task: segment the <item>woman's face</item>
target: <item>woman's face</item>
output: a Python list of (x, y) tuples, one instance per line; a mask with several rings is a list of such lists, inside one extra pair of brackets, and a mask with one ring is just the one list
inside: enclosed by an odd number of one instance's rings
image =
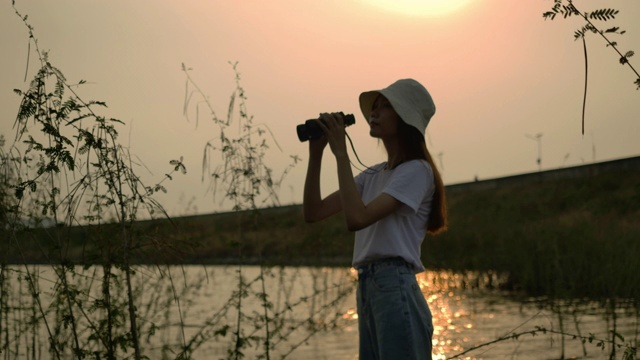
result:
[(368, 119), (370, 127), (370, 135), (373, 137), (382, 139), (397, 136), (398, 122), (402, 120), (400, 118), (393, 108), (390, 102), (383, 95), (379, 95), (373, 104), (370, 115), (370, 119)]

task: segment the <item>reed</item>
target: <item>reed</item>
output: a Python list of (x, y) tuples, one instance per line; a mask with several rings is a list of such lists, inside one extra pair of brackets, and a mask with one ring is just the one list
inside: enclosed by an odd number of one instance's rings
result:
[[(285, 358), (305, 341), (291, 342), (285, 329), (317, 322), (321, 315), (336, 322), (341, 317), (336, 308), (353, 287), (349, 282), (331, 283), (299, 301), (286, 297), (285, 306), (272, 300), (271, 267), (260, 261), (259, 274), (248, 277), (244, 266), (238, 266), (236, 287), (226, 302), (204, 322), (186, 323), (193, 299), (206, 290), (206, 278), (188, 279), (183, 266), (170, 266), (168, 259), (175, 261), (194, 253), (198, 242), (177, 236), (180, 230), (153, 196), (158, 192), (165, 192), (174, 175), (187, 173), (182, 158), (169, 161), (170, 171), (153, 185), (146, 185), (137, 174), (132, 155), (118, 141), (118, 129), (124, 122), (103, 115), (105, 102), (82, 99), (79, 89), (84, 82), (70, 83), (60, 69), (56, 68), (46, 52), (40, 51), (33, 27), (13, 5), (29, 32), (29, 45), (34, 47), (39, 66), (27, 89), (14, 91), (22, 99), (15, 122), (16, 134), (12, 144), (0, 136), (0, 228), (3, 238), (0, 265), (0, 352), (5, 359), (48, 358), (141, 359), (156, 355), (157, 336), (167, 337), (177, 330), (179, 335), (160, 349), (163, 358), (190, 359), (201, 346), (211, 340), (228, 341), (228, 358), (241, 359), (250, 349), (259, 348), (258, 358), (269, 359), (276, 344), (287, 343), (281, 351)], [(236, 85), (226, 119), (218, 119), (210, 106), (217, 140), (205, 144), (205, 165), (214, 189), (220, 186), (227, 201), (232, 201), (236, 220), (235, 232), (225, 245), (235, 251), (235, 256), (242, 258), (246, 240), (242, 221), (249, 220), (252, 234), (259, 233), (259, 205), (270, 199), (277, 201), (277, 187), (290, 168), (278, 176), (264, 163), (268, 144), (263, 127), (254, 126), (246, 108), (246, 98), (235, 63)], [(320, 307), (294, 325), (287, 318), (310, 300)], [(141, 225), (140, 218), (152, 219), (169, 227), (163, 236), (155, 236)], [(191, 106), (189, 101), (200, 96), (208, 104), (207, 96), (199, 90), (191, 93), (187, 87), (185, 116)], [(229, 128), (237, 110), (241, 124), (237, 137), (230, 136)], [(306, 329), (310, 337), (327, 327), (310, 327)], [(256, 314), (248, 304), (258, 300), (262, 310)], [(223, 166), (213, 165), (214, 155), (223, 157)], [(187, 86), (196, 84), (185, 67)]]

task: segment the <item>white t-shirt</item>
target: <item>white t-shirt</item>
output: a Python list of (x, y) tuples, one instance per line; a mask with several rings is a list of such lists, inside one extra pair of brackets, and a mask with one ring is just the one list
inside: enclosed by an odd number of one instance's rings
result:
[(395, 212), (367, 227), (356, 232), (353, 257), (353, 267), (378, 259), (394, 257), (401, 257), (413, 266), (416, 274), (425, 270), (420, 258), (421, 244), (426, 234), (426, 227), (435, 188), (433, 172), (431, 166), (425, 160), (412, 160), (401, 164), (392, 170), (384, 170), (386, 163), (377, 164), (369, 170), (365, 170), (354, 178), (358, 190), (365, 205), (382, 193), (386, 193), (403, 203), (402, 207)]

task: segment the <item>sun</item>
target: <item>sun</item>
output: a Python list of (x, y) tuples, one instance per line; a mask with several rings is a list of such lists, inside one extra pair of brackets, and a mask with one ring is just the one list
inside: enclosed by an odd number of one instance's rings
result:
[(448, 15), (461, 9), (473, 1), (471, 0), (365, 0), (365, 2), (386, 11), (398, 13), (403, 15), (421, 17), (439, 17)]

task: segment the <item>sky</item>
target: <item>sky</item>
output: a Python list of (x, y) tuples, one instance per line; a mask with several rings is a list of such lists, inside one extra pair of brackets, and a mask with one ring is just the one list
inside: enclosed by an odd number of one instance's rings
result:
[[(368, 166), (387, 159), (383, 147), (368, 135), (368, 125), (359, 110), (358, 95), (363, 91), (381, 89), (400, 78), (414, 78), (427, 87), (438, 108), (427, 130), (427, 145), (440, 167), (446, 185), (538, 171), (538, 151), (541, 155), (540, 169), (547, 170), (640, 155), (640, 92), (633, 83), (636, 75), (619, 61), (619, 56), (596, 34), (588, 34), (588, 88), (584, 136), (581, 129), (585, 66), (582, 42), (574, 40), (573, 32), (584, 25), (580, 18), (544, 20), (542, 14), (553, 6), (552, 0), (425, 0), (421, 1), (347, 0), (202, 1), (136, 0), (91, 1), (81, 0), (15, 0), (17, 8), (32, 24), (40, 49), (49, 51), (49, 60), (65, 74), (69, 82), (88, 81), (76, 90), (82, 98), (107, 102), (106, 115), (126, 122), (119, 129), (121, 140), (145, 166), (137, 172), (149, 183), (160, 180), (170, 167), (169, 160), (183, 157), (188, 173), (166, 184), (167, 192), (158, 198), (171, 216), (226, 211), (230, 206), (208, 192), (208, 181), (202, 181), (203, 150), (207, 141), (220, 136), (204, 114), (187, 119), (183, 112), (186, 79), (180, 64), (191, 67), (190, 75), (208, 97), (218, 115), (226, 115), (229, 98), (235, 87), (235, 73), (230, 63), (236, 63), (247, 98), (247, 111), (257, 123), (269, 128), (279, 146), (271, 146), (266, 162), (277, 174), (288, 166), (293, 155), (303, 160), (288, 173), (279, 190), (280, 205), (301, 203), (308, 148), (296, 138), (295, 126), (323, 112), (341, 111), (355, 114), (357, 123), (347, 129), (360, 160)], [(13, 125), (20, 101), (13, 89), (26, 90), (37, 66), (32, 46), (28, 68), (28, 31), (7, 0), (0, 3), (0, 133), (13, 140)], [(606, 1), (586, 0), (575, 2), (584, 12), (607, 7), (621, 10), (615, 20), (597, 24), (604, 29), (618, 25), (626, 34), (610, 36), (623, 51), (640, 51), (640, 2), (633, 0)], [(325, 195), (337, 189), (336, 163), (328, 153), (323, 163), (322, 190)], [(629, 58), (637, 69), (639, 58)]]

